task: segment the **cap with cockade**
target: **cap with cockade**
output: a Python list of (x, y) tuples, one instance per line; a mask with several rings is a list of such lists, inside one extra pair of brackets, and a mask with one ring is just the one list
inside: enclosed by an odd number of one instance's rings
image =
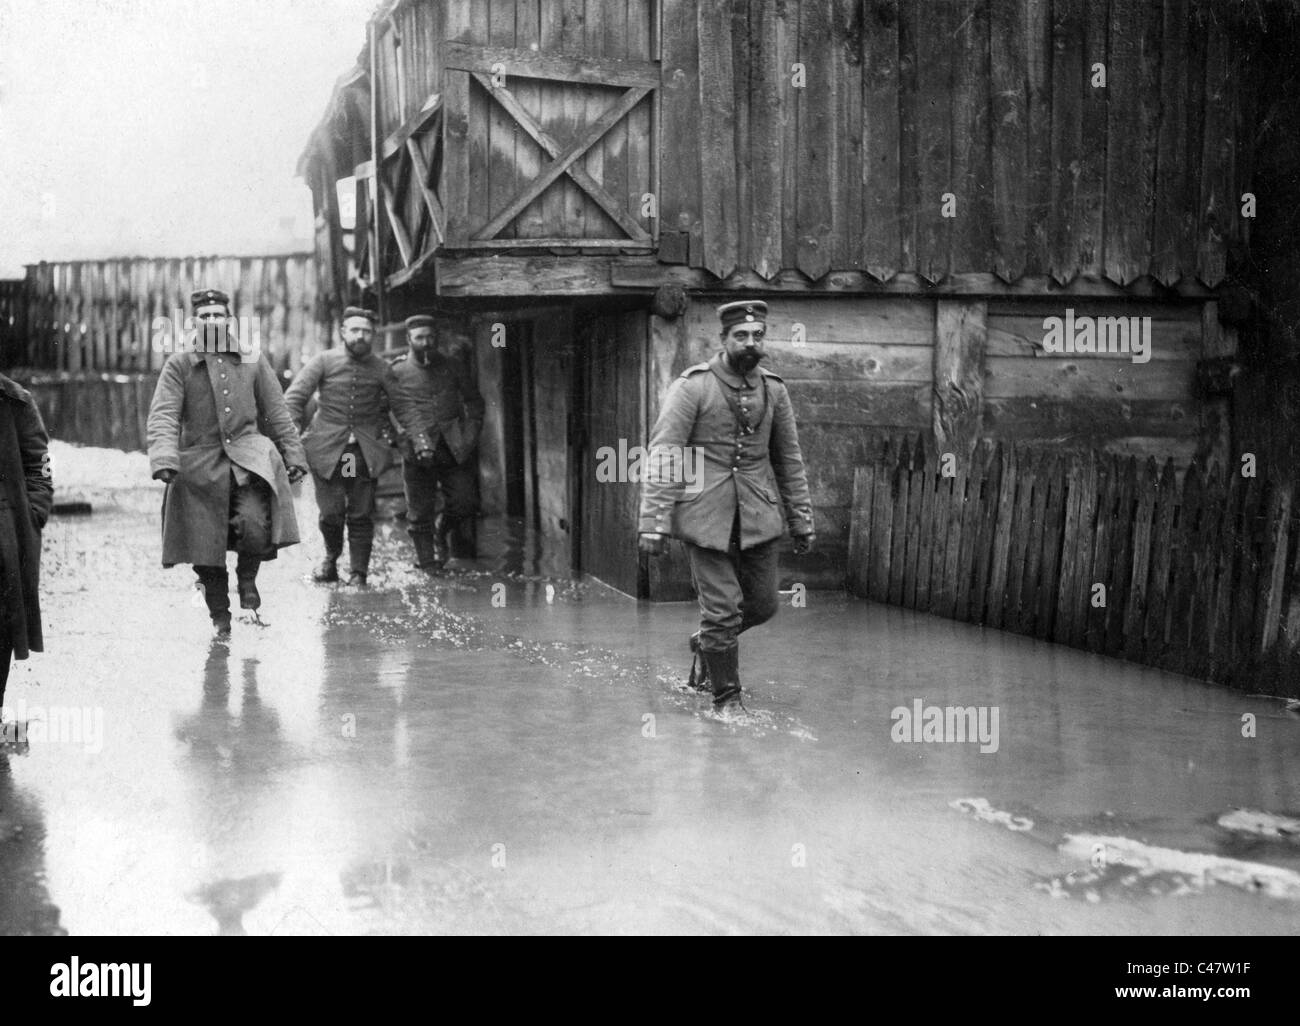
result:
[(196, 310), (203, 306), (216, 305), (222, 305), (229, 308), (230, 302), (228, 295), (220, 290), (212, 289), (201, 289), (193, 292), (191, 296), (192, 308)]
[(364, 318), (373, 323), (377, 323), (378, 317), (376, 312), (367, 308), (355, 306), (347, 306), (343, 312), (342, 319), (344, 321), (356, 317)]
[(766, 322), (768, 309), (766, 303), (760, 300), (741, 300), (720, 305), (717, 310), (724, 331), (730, 330), (734, 325), (744, 322)]
[(435, 319), (431, 315), (423, 314), (418, 314), (405, 318), (404, 325), (408, 330), (420, 327), (433, 327), (435, 324)]

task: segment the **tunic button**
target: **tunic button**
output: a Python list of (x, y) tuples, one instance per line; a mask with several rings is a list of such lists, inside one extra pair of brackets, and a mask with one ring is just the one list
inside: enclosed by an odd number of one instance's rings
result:
[(231, 412), (231, 408), (227, 406), (225, 409), (226, 414)]

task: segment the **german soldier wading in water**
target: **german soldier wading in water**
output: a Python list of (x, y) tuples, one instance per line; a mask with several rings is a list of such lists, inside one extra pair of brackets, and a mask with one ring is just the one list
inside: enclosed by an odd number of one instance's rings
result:
[[(668, 535), (685, 542), (700, 607), (700, 629), (689, 641), (705, 668), (699, 687), (712, 690), (716, 709), (740, 700), (738, 634), (771, 619), (778, 606), (778, 543), (787, 527), (793, 536), (796, 554), (808, 553), (814, 541), (810, 496), (790, 398), (782, 378), (758, 365), (764, 354), (767, 308), (762, 301), (739, 301), (720, 306), (722, 350), (710, 360), (690, 367), (670, 386), (650, 438), (651, 471), (644, 486), (640, 514), (640, 549), (657, 556), (665, 551)], [(701, 480), (686, 482), (681, 475), (653, 471), (671, 462), (680, 467), (699, 467)], [(702, 460), (681, 459), (689, 449), (701, 454)]]

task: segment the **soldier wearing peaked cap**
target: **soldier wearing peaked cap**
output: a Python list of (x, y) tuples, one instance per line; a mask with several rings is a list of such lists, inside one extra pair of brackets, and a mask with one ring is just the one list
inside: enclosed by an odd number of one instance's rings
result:
[[(162, 369), (147, 421), (148, 451), (153, 477), (167, 483), (163, 504), (163, 566), (193, 563), (217, 634), (228, 635), (231, 621), (225, 551), (238, 552), (236, 569), (241, 606), (256, 611), (261, 605), (255, 581), (262, 561), (276, 558), (277, 550), (299, 541), (290, 484), (307, 473), (307, 461), (275, 373), (263, 355), (243, 359), (228, 338), (215, 345), (208, 337), (226, 330), (230, 313), (227, 295), (207, 288), (192, 293), (192, 311), (206, 340), (195, 351), (171, 354)], [(267, 424), (270, 435), (263, 434), (258, 424)]]
[[(416, 566), (430, 573), (441, 569), (449, 558), (466, 561), (477, 556), (478, 470), (476, 452), (485, 412), (485, 402), (462, 361), (439, 347), (434, 317), (422, 314), (406, 318), (409, 353), (395, 361), (393, 369), (412, 407), (413, 430), (403, 447), (403, 477), (409, 529), (416, 555)], [(435, 512), (441, 495), (443, 510)]]
[[(813, 521), (809, 490), (790, 399), (782, 378), (758, 365), (763, 356), (768, 306), (759, 300), (744, 300), (719, 306), (722, 350), (707, 362), (689, 367), (670, 387), (651, 435), (649, 451), (651, 467), (643, 489), (640, 516), (640, 549), (656, 556), (664, 552), (668, 535), (680, 539), (687, 549), (700, 608), (700, 629), (689, 641), (704, 671), (698, 682), (693, 662), (691, 684), (712, 692), (716, 709), (740, 700), (738, 635), (772, 618), (778, 606), (778, 543), (788, 527), (797, 555), (810, 551), (813, 541)], [(662, 453), (700, 452), (702, 461), (683, 460), (680, 466), (699, 466), (701, 479), (687, 482), (684, 474), (653, 473)]]
[(321, 583), (338, 581), (337, 560), (341, 556), (346, 527), (350, 564), (349, 585), (366, 586), (373, 540), (376, 491), (379, 477), (393, 463), (394, 453), (385, 435), (389, 408), (409, 431), (409, 404), (404, 400), (390, 366), (372, 351), (378, 315), (367, 308), (347, 306), (339, 328), (343, 347), (319, 353), (303, 367), (284, 396), (293, 420), (302, 427), (308, 400), (318, 392), (318, 410), (303, 439), (311, 469), (319, 511), (319, 527), (324, 539), (326, 554), (313, 579)]

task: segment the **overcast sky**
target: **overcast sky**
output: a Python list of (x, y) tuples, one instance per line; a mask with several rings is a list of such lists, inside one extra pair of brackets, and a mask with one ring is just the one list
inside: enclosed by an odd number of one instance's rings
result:
[(350, 67), (365, 42), (365, 23), (378, 0), (0, 0), (0, 277), (21, 277), (24, 262), (131, 255), (172, 256), (286, 251), (311, 243), (311, 193), (294, 175), (296, 160), (324, 110), (334, 81)]

